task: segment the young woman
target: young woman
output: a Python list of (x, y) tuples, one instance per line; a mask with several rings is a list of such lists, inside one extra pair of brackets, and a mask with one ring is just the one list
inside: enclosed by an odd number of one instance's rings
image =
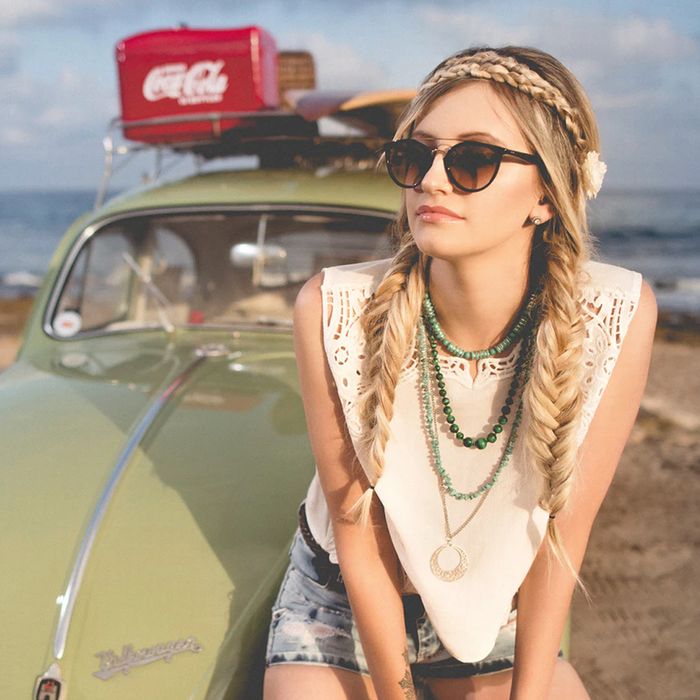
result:
[(295, 305), (294, 338), (307, 422), (317, 470), (300, 510), (300, 524), (290, 551), (291, 561), (273, 609), (266, 660), (264, 699), (413, 698), (419, 685), (436, 697), (517, 700), (584, 700), (589, 695), (559, 648), (572, 596), (578, 575), (593, 522), (610, 484), (639, 407), (647, 375), (656, 320), (655, 295), (639, 273), (593, 260), (585, 206), (601, 185), (606, 166), (598, 159), (599, 138), (592, 109), (579, 82), (558, 60), (540, 50), (509, 46), (472, 48), (447, 58), (425, 78), (383, 154), (389, 174), (405, 194), (396, 224), (397, 251), (391, 259), (326, 268), (303, 286)]

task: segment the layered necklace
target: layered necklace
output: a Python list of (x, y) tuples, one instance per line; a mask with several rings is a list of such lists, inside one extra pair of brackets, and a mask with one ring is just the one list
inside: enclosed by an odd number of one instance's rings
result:
[[(498, 465), (490, 478), (484, 481), (474, 492), (459, 492), (454, 488), (451, 478), (443, 466), (439, 447), (435, 400), (431, 387), (426, 336), (426, 324), (430, 330), (438, 323), (433, 312), (432, 318), (421, 319), (418, 324), (418, 342), (421, 388), (425, 422), (433, 458), (433, 467), (438, 478), (445, 528), (445, 544), (440, 545), (431, 556), (430, 565), (434, 575), (444, 581), (455, 581), (464, 575), (468, 562), (465, 551), (453, 541), (456, 535), (461, 532), (476, 514), (508, 462), (513, 451), (522, 414), (522, 391), (529, 377), (533, 358), (538, 314), (534, 303), (535, 293), (530, 298), (525, 312), (526, 320), (521, 324), (519, 319), (511, 333), (525, 334), (520, 349), (515, 372), (504, 407), (492, 433), (493, 439), (486, 438), (487, 442), (495, 442), (495, 436), (503, 431), (516, 396), (520, 392), (519, 403), (512, 422), (511, 432)], [(445, 498), (445, 493), (458, 500), (480, 499), (469, 517), (454, 531), (450, 529)], [(430, 334), (430, 344), (438, 391), (444, 409), (450, 406), (442, 373), (439, 366), (436, 335)], [(439, 562), (440, 556), (445, 549), (451, 549), (459, 557), (456, 565), (450, 569), (443, 569)], [(461, 430), (452, 428), (456, 425), (451, 408), (449, 413), (445, 411), (451, 432), (467, 446)]]
[[(477, 437), (466, 436), (457, 423), (445, 389), (444, 377), (440, 370), (437, 346), (438, 341), (451, 354), (464, 359), (480, 359), (492, 356), (506, 349), (522, 335), (528, 327), (535, 309), (537, 291), (531, 294), (523, 313), (502, 341), (490, 348), (475, 351), (463, 350), (448, 340), (437, 320), (430, 296), (426, 289), (423, 305), (424, 316), (429, 326), (431, 353), (443, 411), (450, 426), (450, 434), (466, 448), (484, 449), (491, 443), (495, 443), (508, 421), (508, 417), (511, 412), (517, 387), (512, 385), (496, 422), (485, 436)], [(517, 371), (514, 379), (516, 384), (520, 377)]]

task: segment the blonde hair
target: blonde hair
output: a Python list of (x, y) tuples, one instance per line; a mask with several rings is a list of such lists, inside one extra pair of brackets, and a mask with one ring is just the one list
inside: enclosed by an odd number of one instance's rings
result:
[[(536, 332), (533, 366), (522, 398), (529, 428), (523, 433), (527, 455), (546, 485), (538, 503), (553, 516), (564, 509), (574, 486), (578, 457), (577, 436), (582, 406), (582, 372), (585, 326), (577, 292), (583, 264), (592, 256), (594, 241), (588, 228), (585, 203), (586, 176), (582, 167), (588, 151), (599, 151), (599, 136), (593, 111), (581, 84), (557, 59), (542, 51), (528, 47), (507, 46), (499, 48), (475, 47), (459, 52), (441, 62), (424, 80), (400, 119), (394, 139), (407, 138), (438, 97), (470, 80), (488, 80), (515, 117), (528, 144), (541, 158), (545, 169), (540, 169), (541, 188), (555, 211), (554, 217), (536, 227), (533, 238), (531, 269), (540, 268), (544, 283), (540, 295), (540, 322)], [(404, 197), (393, 228), (396, 250), (387, 271), (363, 310), (361, 321), (366, 340), (364, 375), (365, 387), (357, 401), (363, 431), (358, 449), (366, 454), (366, 467), (376, 483), (383, 471), (384, 452), (389, 436), (396, 387), (403, 363), (414, 342), (425, 286), (426, 260), (409, 230)], [(565, 562), (587, 599), (591, 599), (564, 547), (553, 517), (548, 520), (546, 538), (559, 563)], [(371, 485), (344, 515), (352, 522), (367, 525), (374, 490)]]

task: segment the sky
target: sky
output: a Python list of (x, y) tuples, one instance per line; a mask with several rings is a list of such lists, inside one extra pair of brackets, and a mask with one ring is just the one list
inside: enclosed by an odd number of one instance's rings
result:
[[(355, 0), (351, 2), (296, 0), (200, 0), (138, 0), (0, 0), (0, 190), (97, 188), (103, 168), (102, 140), (110, 120), (120, 114), (114, 47), (121, 39), (144, 31), (172, 28), (183, 22), (192, 28), (230, 28), (257, 25), (271, 32), (279, 50), (309, 50), (315, 57), (318, 89), (366, 90), (416, 87), (430, 70), (449, 54), (475, 44), (534, 46), (553, 54), (579, 78), (591, 100), (602, 136), (601, 158), (608, 166), (605, 185), (612, 188), (700, 190), (700, 4), (695, 0), (637, 0), (542, 0), (537, 2), (448, 0)], [(132, 186), (148, 164), (129, 166), (112, 178), (114, 187)]]

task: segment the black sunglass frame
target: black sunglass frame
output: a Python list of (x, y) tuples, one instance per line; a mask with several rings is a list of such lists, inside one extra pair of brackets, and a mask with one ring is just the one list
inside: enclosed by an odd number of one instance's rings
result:
[[(521, 159), (529, 164), (534, 164), (539, 167), (543, 165), (539, 155), (517, 151), (493, 144), (470, 140), (458, 142), (447, 149), (443, 154), (443, 163), (448, 178), (452, 185), (461, 191), (468, 192), (478, 192), (489, 186), (496, 178), (504, 155), (509, 155)], [(444, 147), (431, 147), (414, 138), (408, 138), (388, 142), (382, 145), (380, 151), (384, 152), (388, 174), (397, 185), (403, 188), (412, 189), (418, 186), (433, 164), (436, 151), (443, 151)], [(487, 183), (478, 188), (467, 188), (458, 182), (451, 171), (451, 166), (458, 148), (465, 144), (474, 145), (488, 149), (498, 155), (493, 174)], [(398, 180), (392, 171), (391, 164), (391, 152), (399, 144), (405, 143), (423, 149), (430, 158), (428, 167), (420, 175), (414, 184), (406, 184)]]

